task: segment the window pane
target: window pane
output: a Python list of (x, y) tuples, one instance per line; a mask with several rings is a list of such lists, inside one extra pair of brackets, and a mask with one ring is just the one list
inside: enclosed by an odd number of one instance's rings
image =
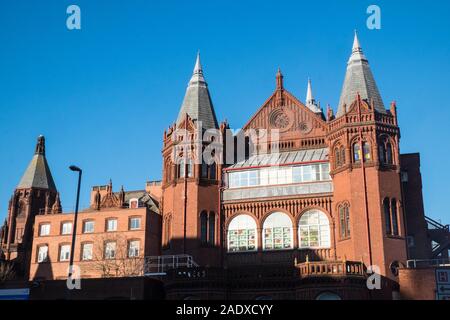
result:
[(130, 221), (130, 229), (132, 230), (136, 229), (140, 229), (140, 220), (142, 219), (138, 218), (131, 218)]
[(47, 261), (48, 253), (48, 246), (40, 246), (38, 250), (38, 263), (45, 262)]
[(60, 261), (68, 261), (70, 257), (70, 245), (64, 245), (60, 247)]
[(82, 260), (92, 260), (92, 256), (93, 244), (89, 244), (91, 243), (87, 244), (83, 244), (82, 256)]
[(71, 234), (72, 232), (72, 223), (68, 222), (64, 223), (63, 222), (62, 230), (62, 234), (64, 235)]
[(50, 224), (43, 224), (42, 226), (41, 224), (40, 231), (40, 236), (46, 236), (50, 234)]

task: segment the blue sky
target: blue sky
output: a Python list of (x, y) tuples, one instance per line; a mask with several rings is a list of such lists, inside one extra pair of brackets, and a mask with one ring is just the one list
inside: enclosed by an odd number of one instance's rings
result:
[[(47, 139), (47, 156), (66, 211), (72, 210), (75, 199), (76, 177), (66, 168), (74, 162), (85, 170), (81, 206), (87, 207), (91, 185), (106, 184), (111, 177), (117, 190), (123, 184), (126, 189), (143, 189), (146, 180), (160, 179), (162, 137), (164, 129), (176, 119), (194, 63), (196, 52), (201, 50), (203, 66), (219, 120), (227, 119), (233, 128), (241, 127), (273, 91), (277, 67), (283, 70), (286, 88), (303, 101), (308, 77), (312, 78), (315, 96), (324, 107), (328, 102), (336, 109), (353, 38), (353, 29), (358, 29), (362, 46), (369, 60), (386, 106), (393, 100), (397, 101), (402, 137), (400, 150), (404, 153), (421, 151), (426, 214), (450, 223), (446, 199), (450, 193), (450, 172), (442, 162), (450, 158), (450, 129), (446, 122), (449, 117), (450, 35), (450, 3), (446, 1), (226, 1), (141, 1), (63, 0), (17, 1), (5, 0), (0, 3), (0, 179), (0, 219), (6, 215), (8, 200), (32, 157), (37, 136), (43, 133)], [(69, 31), (66, 27), (66, 8), (71, 4), (80, 5), (82, 15), (82, 31)], [(371, 4), (380, 5), (382, 17), (382, 30), (366, 29), (366, 8)]]

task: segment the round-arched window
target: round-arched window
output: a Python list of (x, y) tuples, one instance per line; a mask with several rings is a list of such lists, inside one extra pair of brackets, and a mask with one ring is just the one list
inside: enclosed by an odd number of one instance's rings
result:
[(267, 217), (264, 222), (263, 227), (263, 250), (274, 250), (293, 249), (293, 234), (292, 221), (289, 216), (285, 213), (281, 212), (274, 212)]
[(228, 227), (227, 234), (228, 248), (228, 252), (234, 252), (257, 251), (257, 226), (255, 220), (250, 216), (246, 214), (242, 214), (233, 218), (230, 223)]
[(342, 300), (340, 296), (332, 292), (324, 292), (320, 294), (316, 297), (316, 300)]
[(302, 215), (299, 221), (298, 233), (299, 235), (299, 248), (328, 248), (331, 246), (330, 235), (330, 227), (328, 218), (325, 213), (317, 209), (313, 209), (306, 212)]

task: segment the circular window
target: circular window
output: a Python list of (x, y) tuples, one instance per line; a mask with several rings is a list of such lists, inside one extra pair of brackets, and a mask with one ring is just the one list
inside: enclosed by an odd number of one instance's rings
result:
[(393, 261), (390, 265), (390, 269), (391, 273), (395, 276), (398, 276), (398, 270), (400, 266), (398, 261)]

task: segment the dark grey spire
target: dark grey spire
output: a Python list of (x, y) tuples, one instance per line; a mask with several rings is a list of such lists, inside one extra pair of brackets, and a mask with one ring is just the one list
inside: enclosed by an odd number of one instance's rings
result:
[(202, 128), (208, 129), (213, 128), (218, 128), (217, 120), (210, 96), (207, 84), (204, 78), (199, 54), (198, 53), (192, 77), (190, 81), (178, 116), (177, 123), (178, 125), (183, 120), (186, 113), (194, 120), (202, 123)]
[(53, 191), (57, 191), (56, 187), (49, 168), (45, 155), (45, 138), (41, 134), (38, 139), (34, 155), (19, 184), (16, 189), (23, 189), (36, 188), (45, 189)]
[(373, 98), (373, 100), (375, 109), (379, 112), (384, 113), (386, 112), (382, 99), (372, 73), (367, 59), (362, 51), (356, 31), (355, 34), (352, 52), (349, 60), (346, 73), (336, 117), (344, 115), (359, 93), (362, 99), (368, 101), (369, 104)]

